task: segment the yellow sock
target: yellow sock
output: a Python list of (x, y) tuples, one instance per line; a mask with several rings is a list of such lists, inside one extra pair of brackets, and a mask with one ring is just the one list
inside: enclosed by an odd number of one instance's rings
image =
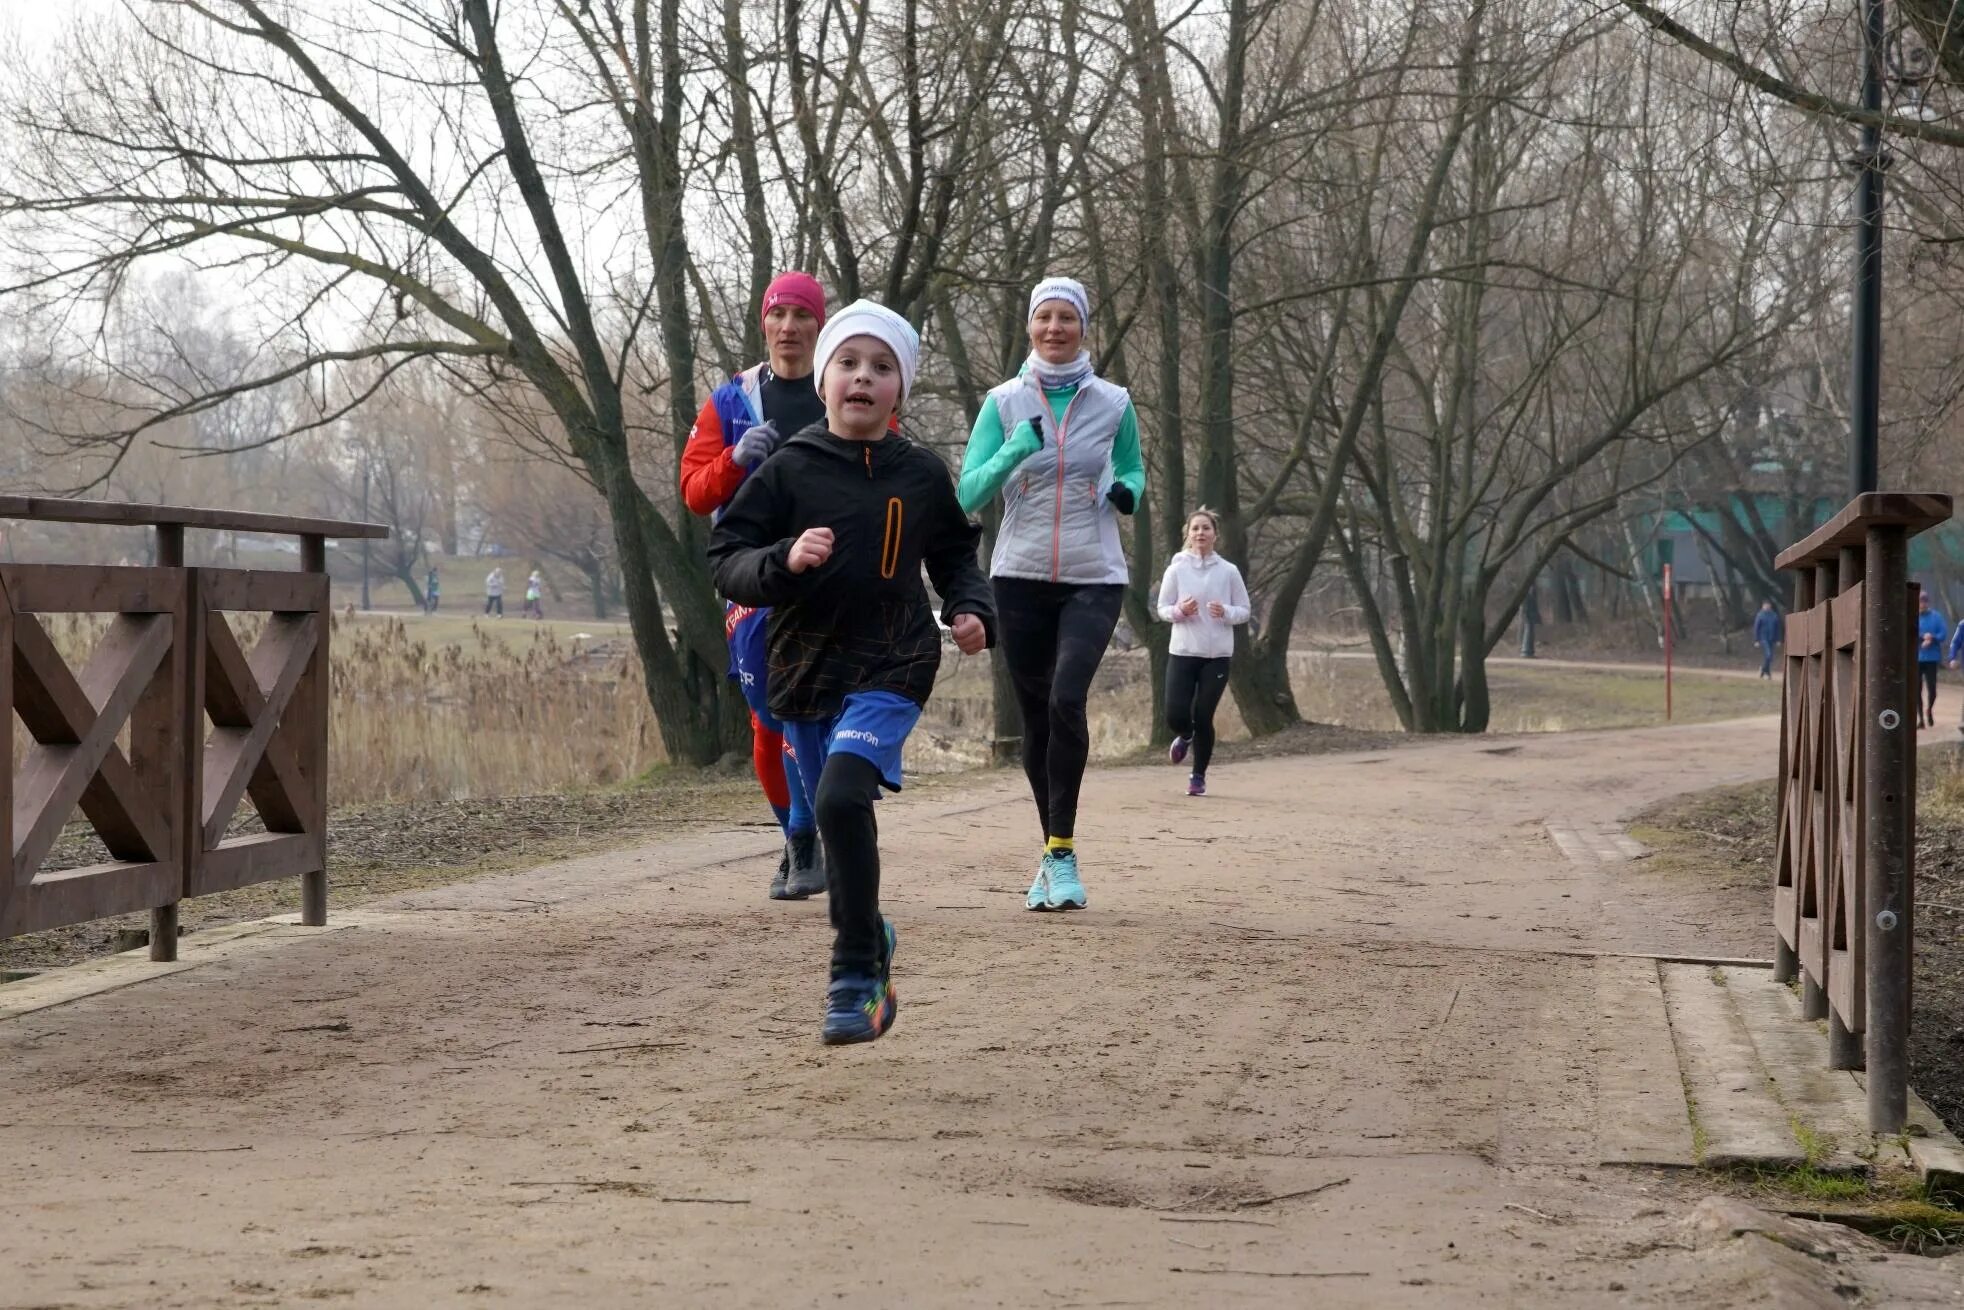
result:
[(1074, 839), (1070, 838), (1052, 837), (1047, 840), (1046, 847), (1048, 853), (1055, 855), (1071, 854), (1074, 850)]

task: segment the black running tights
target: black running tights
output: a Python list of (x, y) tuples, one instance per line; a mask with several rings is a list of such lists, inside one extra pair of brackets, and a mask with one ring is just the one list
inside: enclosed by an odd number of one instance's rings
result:
[(1114, 631), (1123, 599), (1123, 584), (1078, 585), (999, 577), (993, 579), (999, 638), (1023, 720), (1022, 759), (1046, 838), (1073, 838), (1080, 791), (1090, 745), (1086, 711), (1090, 685)]
[(826, 758), (816, 792), (815, 815), (827, 862), (829, 914), (835, 935), (830, 976), (835, 979), (847, 974), (872, 975), (880, 970), (884, 948), (879, 901), (881, 871), (875, 805), (882, 784), (878, 767), (861, 755), (838, 750)]
[(1231, 658), (1171, 655), (1166, 676), (1166, 712), (1168, 724), (1176, 736), (1191, 738), (1192, 773), (1201, 776), (1206, 774), (1215, 743), (1214, 716), (1228, 684)]

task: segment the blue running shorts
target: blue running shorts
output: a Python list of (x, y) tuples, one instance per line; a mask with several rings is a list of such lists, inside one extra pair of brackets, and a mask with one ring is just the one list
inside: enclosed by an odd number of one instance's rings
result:
[(922, 708), (906, 696), (886, 691), (872, 691), (848, 695), (840, 712), (828, 721), (785, 721), (782, 730), (799, 775), (814, 797), (824, 763), (832, 752), (857, 754), (876, 766), (887, 789), (897, 792), (903, 787), (902, 755), (905, 742), (921, 716)]

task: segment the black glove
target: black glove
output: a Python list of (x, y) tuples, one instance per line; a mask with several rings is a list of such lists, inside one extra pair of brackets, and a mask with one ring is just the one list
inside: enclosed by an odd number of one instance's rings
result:
[(1107, 490), (1106, 497), (1122, 515), (1132, 515), (1136, 508), (1136, 499), (1132, 490), (1121, 482), (1116, 482)]

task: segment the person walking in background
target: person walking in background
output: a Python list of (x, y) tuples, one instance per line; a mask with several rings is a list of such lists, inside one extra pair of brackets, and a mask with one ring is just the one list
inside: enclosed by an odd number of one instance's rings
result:
[(439, 607), (439, 593), (440, 587), (439, 572), (434, 565), (428, 569), (426, 580), (424, 602), (426, 614), (435, 614)]
[(505, 587), (505, 581), (502, 568), (495, 565), (485, 578), (485, 597), (484, 614), (494, 614), (502, 619), (504, 612), (503, 599)]
[(1920, 701), (1918, 727), (1934, 726), (1934, 707), (1936, 699), (1939, 671), (1945, 655), (1945, 644), (1951, 633), (1944, 615), (1933, 607), (1930, 592), (1919, 588), (1917, 632), (1917, 663), (1922, 695)]
[(1213, 511), (1202, 506), (1190, 515), (1185, 529), (1186, 549), (1173, 558), (1162, 577), (1156, 605), (1160, 619), (1173, 625), (1165, 694), (1168, 725), (1175, 734), (1168, 759), (1177, 766), (1191, 756), (1193, 761), (1187, 795), (1205, 796), (1207, 771), (1215, 743), (1214, 716), (1228, 683), (1234, 644), (1234, 626), (1248, 621), (1252, 607), (1239, 568), (1216, 553), (1220, 522)]
[(1531, 581), (1524, 595), (1520, 611), (1520, 654), (1522, 658), (1535, 659), (1535, 631), (1541, 622), (1535, 585)]
[(534, 569), (527, 579), (523, 610), (524, 616), (538, 620), (544, 619), (542, 600), (543, 579), (540, 571)]
[[(769, 358), (719, 385), (699, 411), (681, 458), (680, 491), (689, 511), (719, 521), (748, 477), (786, 440), (825, 420), (825, 409), (814, 382), (814, 350), (826, 317), (825, 294), (817, 280), (802, 272), (784, 272), (768, 284), (759, 313)], [(725, 628), (730, 657), (728, 676), (737, 683), (751, 713), (754, 771), (787, 841), (767, 894), (771, 899), (803, 899), (827, 889), (816, 823), (770, 702), (767, 643), (770, 609), (731, 601), (725, 609)]]
[(967, 445), (959, 485), (961, 508), (973, 515), (1000, 493), (1004, 506), (991, 567), (1001, 645), (1023, 721), (1022, 760), (1037, 809), (1045, 845), (1025, 905), (1033, 912), (1087, 907), (1075, 846), (1075, 819), (1089, 748), (1087, 707), (1090, 685), (1114, 631), (1129, 575), (1117, 517), (1132, 514), (1146, 486), (1136, 415), (1126, 390), (1096, 376), (1084, 340), (1090, 316), (1087, 291), (1073, 279), (1054, 277), (1041, 281), (1030, 295), (1027, 328), (1032, 349), (1018, 375), (993, 389), (981, 407)]
[(1783, 619), (1771, 599), (1764, 601), (1754, 620), (1753, 627), (1753, 636), (1762, 653), (1761, 679), (1767, 679), (1771, 677), (1776, 648), (1783, 641), (1784, 629)]
[(840, 1044), (875, 1040), (889, 1028), (898, 1009), (891, 974), (896, 935), (879, 907), (882, 866), (874, 807), (881, 790), (902, 789), (902, 749), (935, 685), (942, 641), (922, 578), (924, 567), (942, 601), (942, 618), (963, 654), (977, 654), (991, 643), (995, 620), (990, 589), (976, 558), (981, 532), (958, 505), (946, 465), (931, 450), (890, 432), (890, 421), (906, 397), (918, 364), (918, 336), (900, 315), (863, 299), (839, 311), (819, 337), (814, 357), (827, 411), (824, 424), (802, 429), (743, 485), (712, 532), (708, 553), (717, 590), (738, 605), (769, 609), (770, 706), (794, 747), (798, 776), (818, 817), (829, 864), (829, 907), (834, 936), (822, 1042)]
[[(1964, 662), (1964, 619), (1960, 619), (1950, 639), (1947, 655), (1948, 667), (1954, 670), (1959, 669)], [(1959, 733), (1964, 733), (1964, 709), (1960, 709)], [(1922, 593), (1926, 600), (1928, 593)]]

